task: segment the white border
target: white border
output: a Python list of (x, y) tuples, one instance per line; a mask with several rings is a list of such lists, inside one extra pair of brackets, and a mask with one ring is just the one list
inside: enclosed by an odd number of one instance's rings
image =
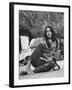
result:
[[(14, 58), (14, 85), (17, 85), (15, 86), (20, 85), (27, 85), (40, 84), (57, 83), (68, 82), (68, 73), (69, 67), (68, 69), (69, 61), (68, 63), (69, 58), (68, 54), (69, 53), (68, 50), (69, 52), (68, 48), (69, 50), (68, 45), (68, 39), (69, 41), (68, 34), (69, 25), (68, 27), (69, 24), (67, 23), (69, 23), (68, 20), (68, 8), (65, 8), (61, 7), (63, 8), (59, 7), (50, 7), (36, 6), (22, 5), (15, 5), (14, 8), (14, 53), (15, 51)], [(52, 78), (48, 79), (50, 78), (42, 79), (34, 79), (36, 80), (32, 79), (29, 79), (19, 80), (19, 72), (18, 74), (19, 67), (18, 62), (19, 56), (18, 58), (19, 54), (19, 48), (18, 50), (19, 43), (18, 45), (19, 41), (19, 10), (30, 10), (34, 11), (32, 10), (37, 11), (45, 11), (60, 12), (64, 12), (64, 77), (62, 78)]]

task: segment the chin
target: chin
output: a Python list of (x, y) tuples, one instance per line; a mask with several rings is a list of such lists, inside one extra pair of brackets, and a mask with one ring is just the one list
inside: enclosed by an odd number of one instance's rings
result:
[(51, 39), (53, 37), (48, 37), (48, 39)]

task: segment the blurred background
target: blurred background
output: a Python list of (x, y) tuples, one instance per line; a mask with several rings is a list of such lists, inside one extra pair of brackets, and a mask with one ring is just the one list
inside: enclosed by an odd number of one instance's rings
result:
[(54, 30), (59, 40), (60, 44), (59, 50), (60, 49), (61, 50), (61, 54), (59, 58), (61, 60), (63, 60), (64, 56), (64, 13), (62, 12), (52, 12), (38, 11), (19, 10), (19, 49), (20, 53), (26, 49), (27, 49), (27, 48), (29, 45), (32, 39), (35, 38), (43, 37), (45, 28), (47, 25), (51, 26)]

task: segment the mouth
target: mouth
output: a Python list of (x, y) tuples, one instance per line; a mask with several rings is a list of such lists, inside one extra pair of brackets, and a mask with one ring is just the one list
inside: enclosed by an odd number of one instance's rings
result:
[(51, 37), (51, 34), (48, 34), (48, 37)]

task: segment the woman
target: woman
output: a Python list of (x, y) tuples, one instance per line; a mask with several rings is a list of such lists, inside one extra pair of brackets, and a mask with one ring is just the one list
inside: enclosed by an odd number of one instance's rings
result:
[[(56, 57), (54, 55), (57, 50), (58, 50), (59, 44), (58, 46), (58, 41), (55, 33), (51, 26), (46, 26), (44, 36), (43, 41), (37, 45), (35, 45), (31, 46), (31, 48), (35, 47), (35, 49), (32, 54), (31, 57), (31, 62), (34, 67), (35, 67), (34, 72), (36, 73), (41, 72), (45, 72), (51, 70), (52, 68), (55, 70), (61, 69), (60, 68), (59, 66), (56, 62)], [(53, 67), (57, 66), (57, 69), (56, 69)]]

